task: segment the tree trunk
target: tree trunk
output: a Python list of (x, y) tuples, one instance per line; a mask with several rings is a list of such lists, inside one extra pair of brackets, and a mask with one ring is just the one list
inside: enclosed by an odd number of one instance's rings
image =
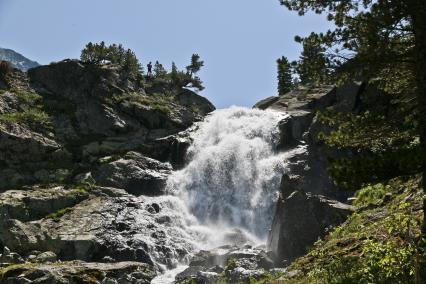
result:
[[(418, 129), (420, 137), (420, 144), (422, 156), (422, 182), (423, 192), (426, 194), (426, 132), (426, 4), (425, 0), (409, 0), (408, 5), (409, 13), (412, 18), (415, 37), (415, 55), (416, 69), (415, 71), (416, 77), (418, 110), (419, 120), (419, 124)], [(420, 258), (420, 263), (418, 263), (419, 270), (416, 276), (416, 283), (426, 283), (426, 277), (425, 273), (426, 261), (422, 255), (425, 251), (425, 246), (424, 241), (420, 240), (419, 246)], [(426, 201), (424, 198), (423, 203), (423, 215), (424, 217), (422, 227), (422, 234), (421, 239), (426, 237)]]

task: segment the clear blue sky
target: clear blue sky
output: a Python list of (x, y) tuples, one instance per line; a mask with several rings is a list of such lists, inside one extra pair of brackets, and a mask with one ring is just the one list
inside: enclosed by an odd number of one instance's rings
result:
[(200, 75), (207, 89), (200, 94), (207, 97), (219, 108), (235, 105), (251, 106), (260, 99), (276, 94), (276, 59), (284, 54), (292, 60), (298, 57), (301, 47), (293, 40), (295, 35), (305, 35), (312, 31), (325, 31), (330, 25), (323, 17), (312, 14), (300, 17), (280, 6), (278, 0), (97, 0), (0, 0), (0, 47), (11, 48), (29, 58), (43, 64), (68, 58), (78, 58), (80, 50), (89, 41), (97, 42), (103, 40), (108, 43), (121, 43), (126, 47), (134, 50), (142, 63), (158, 60), (169, 68), (173, 60), (181, 69), (187, 64), (192, 53), (198, 53), (206, 63)]

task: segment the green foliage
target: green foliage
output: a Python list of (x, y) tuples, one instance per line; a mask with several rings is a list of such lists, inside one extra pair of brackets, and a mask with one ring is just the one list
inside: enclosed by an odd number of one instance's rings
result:
[(23, 268), (30, 267), (33, 265), (31, 264), (13, 264), (6, 266), (7, 267), (0, 268), (0, 280), (4, 280), (13, 275), (17, 274), (19, 275), (22, 271)]
[(226, 260), (226, 266), (225, 270), (232, 270), (236, 268), (237, 268), (237, 262), (235, 258), (231, 257)]
[(61, 218), (61, 217), (70, 212), (74, 209), (68, 207), (66, 208), (61, 209), (54, 213), (50, 214), (47, 216), (45, 217), (54, 220), (55, 222), (59, 222)]
[(201, 67), (203, 67), (205, 62), (200, 60), (200, 56), (197, 54), (193, 54), (191, 57), (191, 64), (186, 67), (187, 71), (191, 76), (195, 74), (200, 71)]
[(194, 88), (200, 91), (204, 89), (203, 83), (199, 77), (195, 75), (200, 69), (203, 66), (204, 62), (199, 60), (199, 56), (197, 54), (194, 58), (193, 54), (191, 65), (186, 67), (187, 71), (183, 71), (179, 70), (174, 62), (172, 62), (172, 68), (169, 73), (157, 60), (154, 66), (154, 77), (150, 79), (150, 85), (155, 86), (160, 86), (164, 87), (172, 92), (179, 91), (183, 88)]
[(357, 207), (366, 207), (370, 205), (378, 205), (382, 203), (383, 199), (387, 192), (390, 192), (389, 187), (380, 183), (373, 185), (369, 185), (357, 191), (356, 196), (355, 194), (356, 199), (354, 203)]
[(73, 188), (72, 187), (71, 194), (78, 195), (83, 195), (88, 193), (94, 189), (96, 188), (96, 184), (88, 182), (84, 182), (84, 183), (78, 185)]
[(301, 84), (324, 83), (328, 82), (330, 77), (330, 71), (328, 70), (329, 62), (325, 54), (325, 48), (321, 44), (319, 37), (314, 33), (307, 37), (299, 40), (303, 45), (303, 50), (300, 57), (299, 61), (292, 63), (295, 69), (299, 76), (300, 82)]
[(0, 121), (10, 123), (42, 123), (47, 122), (49, 121), (49, 117), (46, 113), (39, 109), (33, 108), (35, 109), (31, 109), (25, 110), (21, 112), (17, 112), (2, 114), (0, 116)]
[(48, 114), (44, 111), (44, 107), (41, 103), (42, 97), (35, 93), (15, 89), (9, 90), (17, 97), (19, 104), (19, 110), (16, 112), (12, 112), (0, 114), (0, 122), (9, 123), (28, 123), (45, 124), (49, 122), (50, 118)]
[(166, 76), (167, 74), (167, 72), (161, 63), (158, 62), (160, 61), (156, 61), (156, 63), (155, 63), (153, 71), (154, 71), (154, 75), (158, 78), (161, 78)]
[(81, 52), (80, 59), (82, 61), (89, 64), (103, 64), (108, 63), (117, 64), (123, 67), (123, 71), (124, 70), (133, 75), (137, 75), (142, 73), (142, 67), (134, 52), (130, 49), (125, 50), (121, 44), (118, 45), (114, 44), (108, 46), (107, 47), (103, 41), (102, 42), (93, 44), (92, 42), (89, 42)]
[(142, 95), (138, 93), (128, 93), (115, 97), (112, 103), (118, 104), (124, 101), (128, 102), (131, 104), (138, 104), (147, 106), (155, 110), (157, 110), (167, 114), (172, 112), (171, 106), (175, 103), (174, 98), (170, 96), (163, 94), (156, 93), (148, 95)]
[(277, 65), (278, 73), (277, 77), (278, 81), (278, 92), (279, 96), (281, 96), (287, 93), (293, 89), (292, 70), (292, 68), (287, 58), (283, 56), (277, 60)]
[[(301, 60), (295, 64), (302, 82), (329, 82), (329, 78), (333, 78), (333, 82), (343, 83), (349, 80), (364, 80), (377, 87), (378, 91), (372, 94), (364, 94), (364, 99), (369, 100), (382, 96), (384, 100), (376, 100), (376, 106), (369, 104), (366, 109), (361, 109), (352, 114), (328, 113), (328, 118), (335, 130), (330, 133), (323, 134), (321, 138), (330, 146), (348, 150), (360, 159), (354, 162), (338, 160), (333, 161), (331, 172), (338, 183), (359, 187), (364, 182), (377, 181), (401, 174), (419, 171), (424, 163), (426, 155), (426, 121), (424, 115), (417, 115), (424, 112), (424, 95), (426, 88), (426, 83), (422, 74), (426, 60), (424, 44), (426, 40), (421, 38), (423, 33), (414, 31), (425, 30), (426, 11), (424, 1), (416, 0), (411, 1), (357, 0), (342, 1), (280, 0), (281, 4), (303, 16), (308, 11), (326, 14), (329, 21), (334, 22), (336, 28), (325, 33), (312, 33), (306, 38), (296, 37), (296, 41), (304, 44)], [(371, 152), (373, 157), (363, 161)], [(420, 87), (423, 91), (418, 92), (416, 101), (415, 96)], [(374, 170), (374, 163), (378, 164), (378, 169)], [(356, 173), (365, 174), (361, 176)]]
[(364, 183), (377, 182), (405, 174), (413, 174), (419, 172), (424, 155), (419, 150), (419, 138), (416, 133), (417, 123), (416, 113), (413, 105), (405, 100), (396, 100), (393, 95), (378, 92), (372, 93), (364, 92), (361, 101), (366, 110), (355, 113), (344, 113), (329, 109), (317, 114), (318, 121), (328, 127), (329, 131), (319, 133), (318, 138), (330, 147), (346, 150), (352, 153), (351, 158), (330, 159), (330, 166), (329, 171), (334, 180), (342, 186), (354, 189), (361, 187)]
[[(414, 43), (413, 39), (412, 10), (416, 4), (416, 0), (408, 4), (404, 1), (381, 1), (367, 0), (359, 1), (355, 0), (339, 1), (328, 0), (322, 1), (300, 0), (280, 0), (281, 4), (292, 10), (297, 11), (301, 16), (310, 11), (320, 14), (325, 13), (329, 21), (333, 21), (336, 28), (325, 33), (312, 34), (308, 37), (315, 47), (320, 49), (327, 59), (329, 66), (337, 71), (357, 76), (361, 74), (368, 78), (375, 76), (385, 71), (408, 68), (412, 70), (412, 64), (406, 65), (413, 53)], [(305, 39), (298, 37), (297, 41), (305, 43)], [(382, 77), (382, 79), (396, 81), (392, 78)]]
[[(355, 204), (357, 208), (357, 212), (350, 216), (344, 224), (333, 231), (323, 240), (317, 242), (308, 255), (299, 259), (290, 266), (289, 271), (300, 269), (301, 273), (289, 278), (289, 283), (414, 283), (416, 269), (419, 265), (419, 261), (426, 256), (422, 250), (416, 245), (421, 233), (422, 212), (412, 208), (421, 208), (423, 196), (419, 183), (419, 177), (409, 179), (405, 178), (394, 179), (385, 184), (377, 184), (368, 186), (357, 192), (358, 199)], [(383, 198), (386, 193), (392, 193), (388, 199)], [(371, 209), (367, 205), (382, 204)]]

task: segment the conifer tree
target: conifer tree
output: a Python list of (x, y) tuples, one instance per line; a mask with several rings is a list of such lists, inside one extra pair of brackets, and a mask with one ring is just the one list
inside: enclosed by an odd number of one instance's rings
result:
[(192, 75), (198, 73), (202, 66), (204, 66), (204, 61), (202, 61), (200, 60), (200, 56), (197, 54), (193, 54), (191, 58), (191, 63), (186, 68), (188, 73), (192, 76)]
[[(299, 15), (304, 15), (308, 10), (319, 14), (323, 13), (327, 15), (327, 19), (334, 22), (336, 28), (325, 33), (316, 34), (315, 39), (320, 47), (328, 49), (325, 54), (334, 68), (343, 74), (343, 78), (353, 78), (354, 76), (373, 80), (385, 91), (400, 97), (414, 95), (416, 99), (414, 109), (408, 115), (413, 112), (419, 114), (415, 120), (417, 139), (413, 134), (412, 139), (418, 141), (408, 145), (415, 146), (417, 154), (413, 156), (412, 162), (422, 175), (423, 180), (422, 185), (426, 194), (426, 29), (426, 0), (290, 0), (280, 0), (281, 4), (292, 10), (297, 11)], [(418, 267), (423, 268), (423, 273), (417, 273), (416, 283), (425, 283), (426, 262), (424, 258)], [(424, 220), (422, 229), (423, 237), (421, 243), (422, 247), (426, 248), (426, 198), (423, 208)], [(391, 132), (387, 127), (387, 132), (383, 132), (384, 137)], [(372, 139), (366, 133), (367, 141)], [(406, 107), (400, 107), (401, 112)], [(376, 132), (380, 128), (374, 127)], [(351, 125), (346, 123), (339, 125)], [(345, 165), (342, 169), (348, 169)], [(348, 139), (349, 143), (353, 139)]]
[(279, 96), (281, 96), (287, 93), (293, 89), (292, 75), (292, 71), (291, 66), (287, 58), (283, 56), (277, 60), (277, 64), (278, 74), (277, 78), (278, 80), (278, 92)]
[(153, 71), (154, 71), (155, 76), (159, 78), (162, 77), (164, 77), (167, 73), (167, 72), (164, 67), (161, 63), (158, 62), (160, 61), (156, 61), (154, 67)]
[(172, 62), (171, 72), (171, 76), (172, 80), (176, 79), (176, 78), (178, 75), (178, 69), (175, 63), (176, 62)]
[(95, 43), (89, 42), (81, 52), (80, 59), (83, 62), (91, 64), (104, 64), (106, 63), (117, 64), (123, 67), (124, 70), (130, 74), (135, 75), (142, 74), (143, 70), (141, 65), (135, 54), (131, 49), (125, 50), (121, 44), (113, 44), (107, 47), (103, 41), (100, 43)]
[(328, 81), (329, 75), (327, 67), (327, 59), (324, 54), (325, 50), (321, 45), (316, 34), (312, 33), (311, 35), (305, 38), (296, 37), (296, 41), (303, 43), (303, 49), (301, 54), (300, 59), (295, 65), (296, 70), (299, 76), (300, 82), (301, 84), (318, 83), (324, 83)]

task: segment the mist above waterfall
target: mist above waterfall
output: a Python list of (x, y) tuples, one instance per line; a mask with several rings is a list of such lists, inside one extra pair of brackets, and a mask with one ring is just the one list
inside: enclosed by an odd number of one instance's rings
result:
[(226, 238), (234, 239), (239, 237), (227, 230), (236, 229), (259, 240), (265, 238), (271, 224), (274, 207), (278, 196), (279, 185), (282, 174), (285, 170), (285, 153), (277, 153), (274, 149), (278, 142), (278, 122), (284, 118), (284, 114), (272, 111), (267, 111), (237, 107), (232, 107), (227, 109), (217, 110), (210, 115), (202, 122), (198, 124), (198, 128), (192, 135), (193, 143), (188, 150), (188, 158), (189, 162), (185, 168), (172, 174), (168, 181), (168, 191), (181, 198), (198, 221), (200, 226), (216, 231), (209, 238), (214, 245), (226, 242)]

